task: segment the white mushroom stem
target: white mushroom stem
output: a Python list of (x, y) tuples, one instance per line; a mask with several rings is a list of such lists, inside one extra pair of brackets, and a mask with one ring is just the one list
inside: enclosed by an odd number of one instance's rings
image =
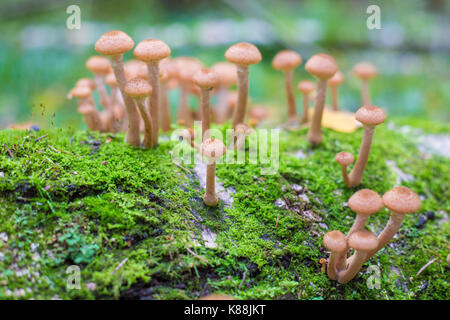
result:
[(367, 222), (369, 216), (368, 215), (364, 215), (358, 214), (356, 216), (353, 224), (347, 235), (347, 239), (353, 232), (364, 230), (364, 228)]
[(309, 115), (310, 97), (310, 93), (304, 93), (303, 96), (303, 112), (302, 116), (301, 123), (307, 123), (309, 119)]
[(310, 143), (315, 144), (320, 144), (322, 140), (321, 127), (323, 112), (325, 105), (327, 85), (327, 80), (319, 78), (318, 81), (316, 99), (315, 103), (314, 112), (310, 128), (307, 136)]
[(144, 133), (143, 147), (148, 148), (152, 147), (153, 145), (152, 143), (153, 139), (152, 134), (153, 136), (153, 127), (152, 129), (153, 124), (152, 117), (145, 105), (146, 98), (144, 97), (143, 97), (135, 99), (138, 107), (142, 118), (144, 123), (145, 132)]
[(170, 107), (169, 105), (168, 92), (167, 85), (165, 82), (161, 82), (160, 85), (160, 93), (161, 97), (160, 102), (160, 119), (161, 125), (163, 132), (165, 132), (170, 131), (171, 127)]
[(237, 65), (237, 72), (238, 80), (237, 78), (238, 92), (238, 99), (233, 118), (233, 130), (239, 123), (243, 123), (244, 121), (246, 111), (248, 96), (249, 85), (248, 81), (248, 77), (249, 73), (248, 66), (242, 65)]
[(364, 172), (368, 159), (370, 151), (374, 130), (375, 126), (370, 126), (364, 125), (364, 133), (362, 142), (359, 153), (358, 158), (352, 170), (349, 175), (349, 180), (352, 187), (357, 186), (361, 183)]
[(295, 98), (293, 84), (293, 70), (288, 70), (286, 71), (285, 72), (285, 82), (287, 98), (288, 114), (288, 122), (297, 122), (298, 120), (298, 116), (296, 108)]
[(365, 105), (371, 105), (371, 102), (369, 90), (369, 80), (363, 79), (361, 81), (361, 94), (362, 104)]
[(349, 259), (349, 263), (347, 269), (339, 271), (337, 274), (337, 279), (339, 283), (344, 284), (348, 282), (355, 277), (355, 276), (361, 268), (365, 261), (366, 261), (367, 253), (366, 251), (356, 250), (355, 251), (354, 255), (350, 258)]
[(337, 274), (340, 270), (344, 270), (346, 267), (346, 252), (348, 251), (336, 252), (332, 252), (334, 251), (330, 252), (330, 256), (328, 261), (327, 270), (328, 277), (332, 280), (336, 280), (337, 278)]
[(209, 135), (210, 123), (210, 90), (208, 89), (203, 88), (201, 89), (200, 98), (202, 117), (201, 116), (202, 124), (202, 142), (207, 139), (209, 138), (210, 134)]
[(151, 119), (152, 117), (152, 126), (153, 130), (152, 137), (153, 141), (151, 142), (153, 147), (158, 144), (159, 123), (159, 94), (160, 90), (159, 71), (159, 61), (152, 61), (147, 63), (147, 65), (149, 82), (153, 89), (149, 100)]

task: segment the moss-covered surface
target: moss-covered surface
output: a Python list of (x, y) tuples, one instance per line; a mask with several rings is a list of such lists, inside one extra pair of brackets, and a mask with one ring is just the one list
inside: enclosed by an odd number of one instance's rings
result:
[[(377, 128), (368, 166), (361, 187), (349, 190), (344, 187), (339, 167), (334, 161), (334, 154), (343, 150), (358, 153), (363, 130), (348, 135), (324, 129), (324, 144), (312, 150), (305, 139), (305, 129), (295, 132), (280, 132), (280, 171), (273, 175), (261, 175), (259, 165), (218, 165), (217, 174), (225, 187), (233, 191), (233, 206), (208, 209), (202, 203), (203, 192), (190, 164), (182, 168), (173, 164), (170, 153), (176, 142), (163, 142), (154, 150), (134, 149), (123, 142), (123, 136), (55, 129), (36, 131), (0, 131), (0, 283), (0, 298), (121, 298), (194, 299), (209, 293), (218, 292), (246, 299), (449, 299), (448, 281), (450, 273), (446, 260), (449, 249), (449, 171), (450, 159), (437, 156), (422, 156), (417, 150), (414, 139), (389, 129), (384, 125)], [(321, 272), (320, 259), (328, 256), (322, 245), (322, 236), (327, 230), (338, 229), (344, 232), (350, 228), (354, 215), (344, 202), (359, 188), (370, 188), (382, 194), (394, 186), (398, 178), (396, 172), (385, 163), (391, 159), (401, 171), (413, 176), (414, 180), (402, 183), (421, 195), (423, 202), (420, 212), (406, 217), (397, 238), (370, 260), (350, 283), (341, 286)], [(81, 289), (67, 290), (67, 267), (76, 264), (81, 269)], [(384, 209), (370, 219), (368, 226), (377, 233), (383, 228), (390, 214)], [(369, 289), (366, 282), (375, 273), (366, 271), (370, 264), (380, 269), (380, 288)], [(450, 126), (421, 122), (424, 131), (450, 132)], [(218, 236), (206, 246), (201, 231)], [(433, 258), (438, 258), (417, 277), (418, 270)], [(300, 149), (305, 157), (297, 157)]]

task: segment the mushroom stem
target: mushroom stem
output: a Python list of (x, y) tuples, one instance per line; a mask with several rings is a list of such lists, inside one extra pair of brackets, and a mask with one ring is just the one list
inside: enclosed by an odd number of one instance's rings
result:
[(330, 86), (331, 102), (332, 109), (333, 111), (337, 111), (339, 110), (338, 99), (338, 95), (337, 86)]
[(362, 79), (361, 82), (361, 93), (362, 105), (371, 105), (370, 95), (369, 92), (369, 81), (365, 79)]
[(140, 146), (140, 118), (138, 113), (133, 99), (124, 93), (124, 88), (126, 84), (126, 79), (123, 64), (123, 55), (115, 55), (111, 57), (113, 70), (126, 107), (128, 121), (128, 125), (126, 139), (127, 143), (133, 146)]
[(375, 126), (364, 125), (364, 133), (362, 142), (358, 158), (353, 169), (348, 176), (351, 186), (357, 186), (361, 183), (364, 172), (368, 159), (374, 131)]
[(151, 61), (147, 62), (147, 66), (149, 82), (153, 89), (149, 100), (150, 112), (152, 123), (152, 138), (151, 145), (155, 147), (158, 143), (159, 121), (159, 93), (160, 89), (159, 72), (159, 61)]
[(192, 117), (188, 104), (188, 89), (185, 84), (180, 84), (180, 96), (179, 107), (177, 117), (178, 115), (178, 120), (184, 120), (184, 123), (186, 127), (191, 127), (192, 125)]
[(342, 174), (344, 181), (344, 182), (347, 187), (351, 187), (351, 185), (348, 174), (347, 170), (347, 166), (345, 165), (341, 165), (342, 169)]
[(355, 276), (361, 268), (365, 261), (366, 261), (367, 253), (366, 251), (356, 250), (353, 256), (349, 258), (349, 264), (347, 268), (347, 269), (339, 271), (337, 274), (337, 279), (339, 283), (344, 284), (348, 282), (355, 277)]
[(310, 128), (307, 137), (309, 142), (314, 145), (320, 144), (322, 140), (321, 127), (322, 117), (325, 104), (327, 85), (327, 80), (320, 78), (318, 80), (316, 100), (315, 103), (314, 112)]
[(161, 94), (160, 105), (161, 110), (160, 115), (161, 125), (163, 132), (167, 132), (171, 130), (171, 124), (170, 109), (169, 104), (168, 93), (167, 84), (161, 81), (160, 86), (160, 96)]
[(304, 93), (303, 96), (303, 112), (301, 122), (303, 124), (307, 123), (309, 120), (309, 112), (310, 98), (310, 94), (308, 93)]
[(204, 196), (204, 200), (205, 204), (209, 206), (213, 206), (217, 205), (218, 201), (218, 199), (217, 195), (215, 191), (215, 177), (216, 163), (215, 161), (207, 164), (206, 181), (206, 191)]
[(327, 270), (328, 277), (332, 280), (336, 280), (337, 278), (337, 273), (342, 270), (346, 269), (346, 255), (347, 251), (339, 252), (335, 252), (331, 251), (328, 263)]
[(100, 105), (104, 108), (105, 116), (104, 130), (107, 132), (113, 131), (114, 117), (114, 115), (112, 111), (112, 106), (110, 97), (108, 95), (104, 81), (103, 76), (98, 74), (95, 74), (95, 79), (96, 87), (98, 91), (100, 98)]
[(293, 85), (293, 70), (288, 70), (286, 71), (285, 72), (285, 82), (287, 98), (288, 114), (288, 122), (297, 122), (298, 120), (298, 112), (297, 114), (295, 99)]
[(248, 75), (249, 73), (248, 66), (242, 65), (237, 65), (237, 71), (238, 79), (237, 83), (238, 87), (238, 99), (236, 108), (234, 113), (233, 122), (233, 129), (235, 129), (236, 125), (244, 122), (246, 110), (248, 95), (249, 84), (248, 81)]
[(354, 232), (358, 231), (363, 230), (365, 226), (368, 219), (369, 215), (365, 215), (357, 214), (356, 216), (353, 224), (347, 235), (347, 237), (351, 235)]
[(141, 97), (136, 99), (136, 103), (144, 123), (144, 130), (145, 130), (144, 134), (143, 147), (148, 148), (152, 147), (153, 145), (152, 143), (153, 139), (152, 134), (153, 136), (153, 124), (152, 117), (145, 105), (145, 101), (146, 101), (145, 97)]
[(222, 85), (217, 88), (216, 94), (217, 96), (217, 104), (216, 108), (217, 112), (216, 113), (217, 117), (215, 122), (219, 124), (223, 124), (227, 119), (228, 107), (228, 88)]
[(202, 143), (204, 140), (209, 138), (210, 120), (210, 91), (211, 90), (202, 88), (201, 90), (200, 97), (202, 117), (201, 116), (202, 124)]

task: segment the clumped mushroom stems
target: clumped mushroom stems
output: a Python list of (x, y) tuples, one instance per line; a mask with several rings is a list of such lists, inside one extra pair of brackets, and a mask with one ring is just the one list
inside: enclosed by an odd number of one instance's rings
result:
[(207, 206), (216, 206), (218, 203), (218, 197), (215, 191), (215, 181), (216, 161), (224, 155), (226, 151), (226, 148), (222, 141), (218, 140), (213, 137), (205, 140), (201, 145), (201, 151), (202, 155), (206, 158), (207, 162), (206, 183), (206, 190), (205, 194), (203, 198), (204, 202)]
[(363, 137), (358, 158), (352, 170), (348, 176), (350, 186), (354, 187), (360, 185), (368, 159), (369, 155), (374, 132), (375, 127), (380, 124), (384, 122), (386, 118), (384, 111), (380, 108), (375, 106), (362, 106), (356, 113), (356, 120), (360, 121), (363, 125), (364, 129)]
[(307, 136), (309, 142), (313, 145), (319, 145), (322, 141), (321, 125), (323, 112), (325, 106), (327, 85), (327, 80), (331, 78), (337, 71), (337, 65), (333, 57), (327, 54), (322, 53), (312, 56), (305, 65), (305, 70), (318, 79), (317, 90), (313, 117), (311, 123)]
[(347, 240), (345, 235), (341, 232), (337, 230), (333, 230), (325, 234), (323, 240), (324, 245), (330, 252), (327, 269), (327, 273), (329, 278), (333, 280), (337, 280), (337, 272), (346, 268), (346, 254), (348, 250)]
[(202, 142), (209, 138), (210, 120), (211, 113), (210, 108), (210, 93), (212, 89), (216, 87), (219, 83), (219, 77), (215, 72), (210, 69), (203, 68), (194, 75), (194, 81), (196, 85), (200, 87), (201, 91), (200, 92), (201, 115), (202, 125)]
[(354, 157), (351, 153), (343, 151), (338, 153), (335, 157), (335, 161), (337, 162), (341, 165), (343, 178), (344, 182), (347, 187), (351, 187), (351, 184), (348, 175), (347, 171), (347, 167), (354, 162)]
[(351, 228), (348, 233), (348, 236), (355, 232), (363, 230), (369, 217), (374, 214), (380, 211), (383, 207), (383, 202), (380, 196), (376, 192), (369, 189), (362, 189), (353, 194), (348, 201), (348, 205), (352, 211), (356, 212), (356, 217), (354, 222)]
[(78, 85), (70, 91), (68, 96), (72, 98), (73, 97), (78, 100), (78, 106), (77, 111), (83, 115), (84, 121), (90, 130), (97, 131), (102, 131), (103, 127), (100, 117), (99, 113), (92, 98), (92, 92), (91, 88), (85, 85)]
[(97, 41), (95, 45), (95, 50), (99, 53), (110, 57), (112, 66), (118, 85), (123, 97), (126, 108), (128, 123), (126, 138), (127, 143), (133, 146), (140, 146), (140, 117), (133, 99), (124, 93), (124, 89), (126, 84), (126, 78), (123, 63), (123, 54), (133, 48), (134, 42), (127, 34), (121, 31), (115, 30), (114, 31), (110, 31), (102, 35)]
[(129, 96), (135, 99), (136, 103), (141, 114), (141, 116), (144, 122), (145, 130), (144, 138), (143, 143), (143, 147), (148, 148), (155, 146), (152, 142), (153, 137), (152, 136), (154, 132), (152, 129), (153, 123), (151, 115), (146, 107), (145, 102), (147, 97), (151, 96), (152, 92), (152, 88), (150, 84), (145, 80), (140, 78), (135, 78), (128, 81), (124, 89), (125, 93)]
[(297, 88), (303, 95), (303, 110), (301, 119), (301, 123), (303, 124), (308, 123), (309, 119), (309, 110), (311, 98), (311, 95), (315, 89), (315, 85), (314, 82), (308, 80), (304, 80), (299, 82)]
[(216, 123), (221, 124), (225, 123), (228, 119), (228, 107), (229, 87), (237, 83), (237, 77), (236, 70), (235, 66), (227, 62), (220, 62), (214, 65), (210, 68), (218, 75), (219, 79), (219, 84), (216, 91), (217, 100), (217, 104), (215, 108), (215, 112), (216, 116), (215, 121)]
[(362, 105), (371, 105), (371, 102), (369, 90), (369, 81), (377, 75), (377, 71), (376, 67), (372, 64), (368, 62), (361, 62), (356, 64), (353, 69), (353, 73), (356, 77), (360, 79), (361, 83), (361, 99)]
[(261, 54), (257, 47), (252, 44), (246, 42), (242, 42), (233, 45), (226, 50), (225, 57), (227, 61), (236, 65), (237, 69), (237, 75), (238, 79), (237, 83), (238, 87), (238, 96), (237, 105), (234, 112), (232, 128), (235, 129), (237, 124), (245, 122), (244, 121), (247, 106), (249, 83), (248, 84), (249, 65), (258, 64), (262, 59)]
[(159, 76), (159, 62), (163, 59), (167, 58), (171, 53), (171, 51), (167, 44), (160, 40), (156, 39), (148, 39), (140, 42), (134, 50), (134, 56), (138, 59), (145, 62), (147, 65), (149, 82), (153, 89), (150, 99), (150, 112), (152, 119), (153, 134), (152, 135), (153, 141), (151, 142), (153, 147), (158, 144), (159, 120), (159, 111), (160, 107), (159, 102), (160, 85)]
[(294, 90), (293, 85), (293, 78), (294, 70), (302, 63), (302, 59), (300, 55), (296, 52), (292, 50), (283, 50), (278, 52), (273, 59), (272, 64), (273, 68), (277, 70), (283, 71), (285, 75), (285, 84), (287, 100), (288, 118), (288, 124), (292, 125), (298, 123), (298, 115), (296, 107)]
[(334, 76), (328, 80), (328, 86), (330, 87), (331, 101), (331, 107), (333, 111), (339, 111), (338, 93), (338, 89), (339, 85), (343, 82), (344, 78), (343, 73), (339, 71), (337, 72), (336, 72)]

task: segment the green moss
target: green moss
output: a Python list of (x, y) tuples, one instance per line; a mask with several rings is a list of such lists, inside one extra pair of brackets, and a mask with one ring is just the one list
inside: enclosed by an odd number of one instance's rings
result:
[[(196, 298), (210, 292), (220, 292), (241, 298), (288, 299), (449, 299), (447, 280), (450, 274), (447, 263), (449, 224), (446, 219), (449, 209), (449, 159), (436, 156), (422, 158), (412, 138), (380, 126), (376, 131), (370, 157), (361, 188), (370, 188), (382, 194), (395, 185), (397, 176), (387, 164), (386, 160), (393, 160), (401, 171), (414, 176), (414, 180), (401, 183), (419, 193), (424, 199), (420, 212), (406, 218), (397, 238), (365, 265), (356, 278), (346, 285), (338, 285), (321, 272), (320, 258), (326, 258), (327, 254), (321, 243), (321, 237), (327, 230), (338, 229), (344, 232), (350, 228), (354, 215), (344, 204), (356, 189), (346, 189), (334, 157), (337, 152), (344, 150), (357, 154), (362, 135), (361, 130), (349, 135), (324, 129), (324, 144), (312, 150), (305, 139), (305, 129), (294, 132), (280, 132), (280, 169), (275, 175), (262, 175), (258, 165), (217, 165), (217, 175), (225, 187), (233, 189), (233, 205), (207, 209), (202, 202), (203, 191), (193, 173), (193, 165), (186, 165), (184, 169), (173, 164), (170, 153), (176, 142), (162, 142), (158, 148), (150, 150), (136, 149), (123, 142), (123, 134), (113, 137), (106, 134), (53, 130), (36, 132), (4, 130), (0, 132), (0, 170), (4, 176), (0, 181), (0, 234), (7, 235), (7, 241), (0, 240), (0, 297), (34, 298), (136, 298), (179, 299)], [(75, 263), (81, 269), (81, 290), (67, 289), (67, 267)], [(366, 271), (370, 264), (379, 267), (381, 280), (380, 289), (369, 289), (366, 282), (374, 274)], [(374, 231), (382, 230), (390, 214), (384, 210), (370, 219), (369, 226)], [(448, 126), (420, 121), (425, 132), (449, 132)], [(206, 247), (201, 234), (206, 229), (216, 234), (216, 247)], [(435, 212), (435, 218), (428, 220), (423, 228), (417, 228), (418, 217), (429, 211)], [(418, 270), (434, 257), (438, 259), (416, 277)], [(286, 207), (274, 205), (279, 198), (286, 203)], [(300, 149), (306, 156), (300, 159), (295, 155)], [(300, 185), (304, 191), (298, 191), (292, 185)]]

